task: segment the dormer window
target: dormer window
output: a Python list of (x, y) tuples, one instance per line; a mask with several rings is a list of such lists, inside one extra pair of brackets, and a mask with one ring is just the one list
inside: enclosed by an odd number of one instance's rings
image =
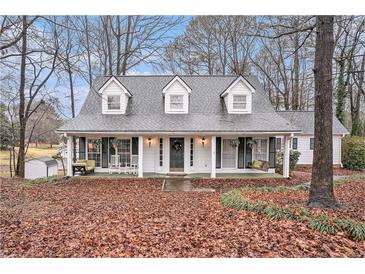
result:
[(189, 96), (191, 92), (191, 88), (178, 76), (175, 76), (163, 89), (163, 93), (165, 104), (165, 113), (174, 114), (184, 114), (189, 112)]
[(113, 76), (99, 89), (99, 93), (102, 94), (102, 114), (125, 114), (129, 99), (132, 95), (121, 82), (117, 78)]
[(120, 110), (121, 102), (121, 96), (119, 95), (108, 95), (107, 98), (108, 103), (107, 101), (108, 110)]
[(184, 95), (170, 95), (170, 109), (173, 110), (183, 110), (184, 106)]
[(233, 109), (236, 110), (246, 110), (247, 104), (247, 95), (233, 95)]
[(248, 114), (252, 113), (252, 94), (255, 93), (255, 89), (243, 76), (239, 76), (230, 85), (227, 89), (222, 92), (221, 96), (224, 100), (226, 107), (228, 113), (235, 114)]

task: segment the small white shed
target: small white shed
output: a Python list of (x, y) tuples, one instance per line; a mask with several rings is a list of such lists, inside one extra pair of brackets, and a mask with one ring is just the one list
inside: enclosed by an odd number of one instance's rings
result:
[(37, 158), (31, 159), (25, 162), (25, 178), (28, 179), (33, 179), (45, 177), (54, 176), (58, 174), (58, 164), (56, 160), (52, 158), (48, 157), (41, 157)]

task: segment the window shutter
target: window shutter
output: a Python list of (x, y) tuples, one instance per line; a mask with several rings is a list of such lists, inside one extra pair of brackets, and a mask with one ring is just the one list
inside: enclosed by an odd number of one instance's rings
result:
[(244, 168), (244, 151), (245, 143), (245, 139), (244, 137), (240, 137), (239, 139), (238, 137), (239, 142), (238, 151), (238, 168)]
[(138, 155), (138, 137), (132, 137), (132, 155)]
[(221, 168), (221, 137), (216, 137), (216, 168)]
[(86, 157), (86, 138), (84, 137), (79, 137), (79, 160), (84, 160)]
[(245, 164), (245, 168), (250, 167), (252, 163), (252, 149), (247, 142), (250, 140), (252, 140), (252, 137), (247, 137), (246, 140), (246, 151)]
[(109, 139), (109, 162), (111, 162), (111, 155), (116, 155), (117, 153), (117, 152), (113, 146), (112, 142), (116, 138), (112, 137), (107, 138)]
[(104, 138), (102, 138), (102, 168), (108, 168), (108, 144), (109, 146), (108, 142), (108, 138), (106, 137)]
[(276, 138), (274, 137), (269, 137), (269, 167), (271, 168), (275, 168), (276, 154)]

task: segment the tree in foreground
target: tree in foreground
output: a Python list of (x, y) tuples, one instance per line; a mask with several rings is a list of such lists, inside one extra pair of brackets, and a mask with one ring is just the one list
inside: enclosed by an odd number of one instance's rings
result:
[(332, 81), (332, 62), (334, 47), (333, 26), (334, 16), (316, 16), (316, 38), (314, 74), (315, 78), (315, 126), (314, 133), (315, 139), (313, 159), (312, 178), (310, 187), (309, 200), (308, 204), (312, 207), (339, 207), (334, 194), (333, 181), (333, 153), (332, 130), (333, 117), (332, 102), (332, 94), (333, 90)]

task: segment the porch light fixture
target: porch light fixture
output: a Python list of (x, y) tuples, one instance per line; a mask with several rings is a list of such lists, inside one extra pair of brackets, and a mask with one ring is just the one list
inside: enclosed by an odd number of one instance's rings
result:
[(204, 147), (205, 141), (205, 137), (203, 137), (201, 141), (203, 147)]
[(92, 143), (88, 143), (88, 147), (90, 151), (93, 150), (94, 146)]
[(151, 145), (151, 137), (148, 138), (148, 144), (150, 148)]

